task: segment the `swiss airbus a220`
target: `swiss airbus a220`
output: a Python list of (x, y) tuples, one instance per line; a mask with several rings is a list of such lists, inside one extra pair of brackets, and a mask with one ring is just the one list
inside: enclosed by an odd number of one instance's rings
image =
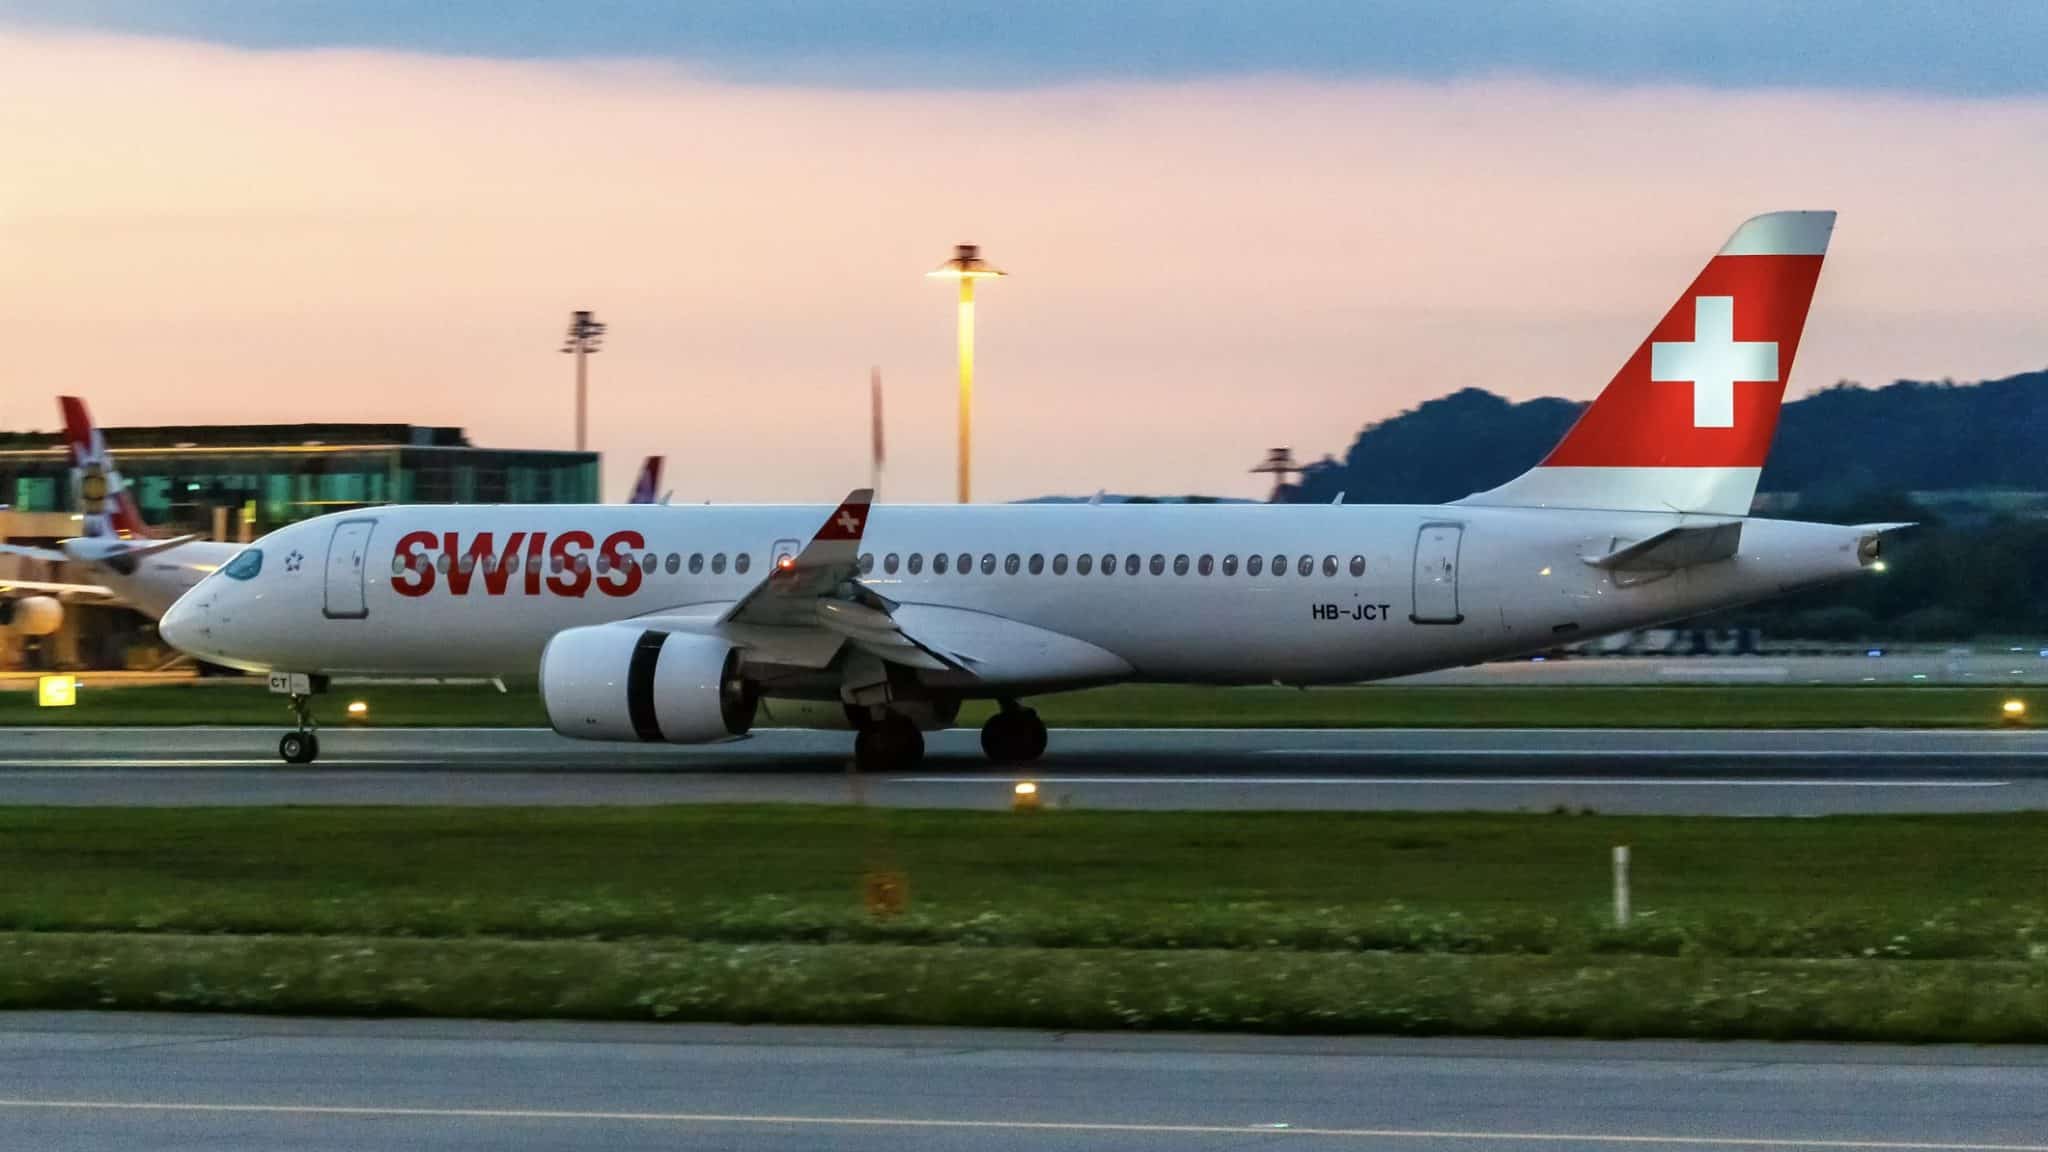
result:
[[(694, 743), (745, 735), (764, 696), (839, 701), (854, 729), (860, 767), (907, 768), (923, 755), (922, 731), (949, 726), (966, 698), (1000, 702), (980, 737), (998, 762), (1031, 761), (1045, 750), (1048, 733), (1027, 698), (1111, 682), (1343, 684), (1479, 662), (1690, 616), (1846, 576), (1874, 564), (1885, 525), (1837, 526), (1748, 516), (1835, 218), (1828, 212), (1777, 212), (1744, 222), (1659, 321), (1572, 429), (1538, 466), (1501, 486), (1442, 506), (1121, 505), (875, 506), (858, 490), (837, 506), (388, 507), (322, 516), (271, 533), (182, 598), (161, 625), (179, 648), (304, 688), (331, 674), (537, 674), (552, 727), (576, 739)], [(307, 761), (318, 751), (303, 691), (293, 694), (302, 726), (280, 742), (287, 760)]]

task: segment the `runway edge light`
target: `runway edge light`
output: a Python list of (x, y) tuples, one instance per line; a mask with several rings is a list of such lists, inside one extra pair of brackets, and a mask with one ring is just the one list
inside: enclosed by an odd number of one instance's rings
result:
[(2017, 698), (2010, 698), (2003, 701), (2001, 708), (2001, 719), (2008, 724), (2026, 724), (2027, 706), (2024, 700)]
[(70, 707), (76, 704), (77, 677), (70, 675), (43, 675), (37, 679), (38, 707)]
[(1018, 811), (1037, 810), (1040, 805), (1039, 786), (1033, 781), (1020, 781), (1013, 786), (1013, 809)]

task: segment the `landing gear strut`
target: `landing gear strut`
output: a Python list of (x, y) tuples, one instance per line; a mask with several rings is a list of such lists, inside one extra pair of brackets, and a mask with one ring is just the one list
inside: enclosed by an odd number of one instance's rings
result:
[(910, 770), (921, 764), (924, 753), (924, 740), (918, 726), (910, 717), (892, 710), (883, 710), (879, 716), (870, 718), (857, 732), (855, 744), (855, 765), (862, 772)]
[(285, 734), (278, 745), (280, 757), (289, 764), (309, 764), (318, 757), (319, 744), (310, 702), (310, 695), (299, 693), (291, 693), (289, 699), (298, 726), (296, 731)]
[(986, 754), (997, 763), (1022, 763), (1038, 759), (1046, 749), (1048, 741), (1047, 728), (1035, 710), (1021, 706), (1012, 700), (1003, 700), (999, 711), (984, 724), (981, 733), (981, 743)]

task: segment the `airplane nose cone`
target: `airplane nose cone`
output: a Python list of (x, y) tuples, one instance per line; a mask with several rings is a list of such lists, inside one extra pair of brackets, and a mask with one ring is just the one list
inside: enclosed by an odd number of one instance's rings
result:
[(166, 643), (187, 653), (198, 653), (207, 631), (207, 606), (190, 594), (177, 600), (160, 620), (158, 626), (159, 634)]

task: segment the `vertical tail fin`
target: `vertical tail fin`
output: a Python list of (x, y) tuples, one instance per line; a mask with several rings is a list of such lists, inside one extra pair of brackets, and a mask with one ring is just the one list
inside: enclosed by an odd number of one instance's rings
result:
[(1774, 434), (1780, 407), (1836, 215), (1826, 210), (1759, 215), (1745, 222), (1709, 262), (1563, 439), (1537, 467), (1497, 488), (1460, 500), (1460, 504), (1747, 514)]
[(659, 497), (661, 475), (665, 459), (662, 455), (651, 455), (645, 458), (628, 501), (632, 504), (655, 504)]
[(93, 423), (81, 398), (63, 395), (59, 400), (64, 419), (73, 487), (79, 510), (83, 516), (83, 535), (90, 537), (146, 538), (150, 535), (134, 501), (110, 457), (99, 429)]

